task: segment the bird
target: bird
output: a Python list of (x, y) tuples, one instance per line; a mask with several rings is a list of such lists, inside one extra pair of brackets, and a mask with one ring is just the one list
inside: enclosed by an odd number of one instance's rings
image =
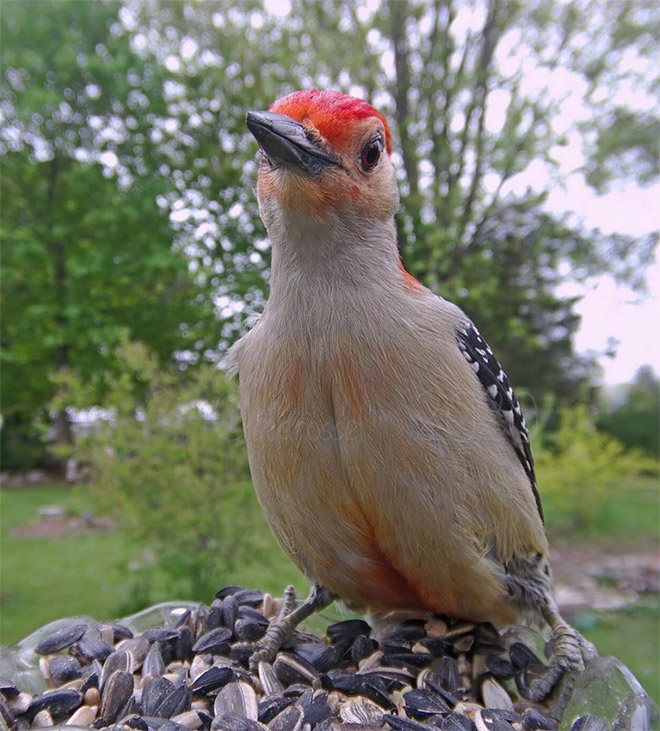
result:
[(252, 479), (261, 508), (279, 544), (313, 583), (309, 598), (298, 607), (292, 601), (258, 646), (257, 660), (272, 660), (276, 648), (298, 623), (336, 599), (378, 618), (392, 612), (436, 614), (499, 625), (530, 619), (549, 624), (553, 651), (546, 674), (530, 684), (531, 698), (545, 698), (563, 678), (579, 673), (592, 650), (586, 640), (561, 617), (554, 594), (549, 552), (528, 429), (509, 379), (477, 327), (460, 308), (425, 287), (403, 268), (398, 248), (395, 215), (400, 207), (390, 128), (385, 117), (368, 102), (337, 91), (310, 89), (293, 92), (275, 101), (267, 111), (247, 111), (246, 125), (258, 143), (257, 201), (272, 247), (269, 298), (257, 323), (231, 348), (230, 363), (238, 373), (241, 412)]

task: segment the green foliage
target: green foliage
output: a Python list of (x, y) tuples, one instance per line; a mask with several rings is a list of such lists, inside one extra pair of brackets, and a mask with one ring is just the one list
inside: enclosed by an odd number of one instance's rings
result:
[(625, 401), (618, 407), (600, 414), (596, 423), (599, 428), (615, 437), (628, 447), (640, 449), (656, 459), (660, 459), (660, 382), (650, 366), (645, 366), (640, 369), (626, 395)]
[[(2, 405), (10, 435), (5, 441), (9, 466), (17, 466), (29, 456), (23, 446), (32, 443), (41, 423), (49, 421), (45, 406), (53, 394), (52, 372), (71, 365), (101, 399), (107, 378), (118, 367), (113, 351), (124, 335), (147, 343), (163, 364), (182, 348), (199, 353), (216, 340), (211, 325), (213, 307), (209, 291), (191, 273), (185, 253), (173, 247), (173, 236), (157, 200), (166, 189), (153, 145), (147, 144), (150, 123), (124, 108), (132, 86), (140, 86), (140, 75), (148, 72), (129, 48), (128, 37), (111, 32), (118, 6), (113, 4), (42, 2), (37, 14), (29, 4), (13, 2), (3, 8), (1, 58), (6, 77), (0, 91), (3, 114), (0, 234), (3, 242), (2, 291)], [(151, 114), (164, 112), (159, 76), (152, 70), (139, 99), (150, 97)], [(62, 417), (57, 441), (70, 441), (67, 421)]]
[(637, 451), (626, 449), (623, 444), (614, 438), (597, 430), (592, 417), (584, 405), (561, 409), (559, 426), (535, 457), (538, 481), (546, 510), (546, 523), (551, 530), (561, 530), (568, 534), (585, 536), (605, 529), (610, 522), (614, 503), (613, 498), (629, 488), (640, 475), (657, 473), (658, 463)]
[[(123, 343), (116, 355), (123, 371), (110, 381), (104, 406), (113, 416), (80, 439), (74, 453), (92, 466), (93, 491), (101, 510), (110, 512), (133, 542), (151, 550), (159, 567), (169, 575), (175, 587), (196, 598), (207, 598), (243, 557), (248, 547), (246, 537), (251, 531), (257, 514), (249, 481), (246, 451), (241, 431), (236, 389), (219, 370), (207, 365), (188, 373), (159, 366), (156, 358), (141, 344)], [(85, 385), (69, 371), (59, 376), (60, 398), (82, 405), (85, 398)]]

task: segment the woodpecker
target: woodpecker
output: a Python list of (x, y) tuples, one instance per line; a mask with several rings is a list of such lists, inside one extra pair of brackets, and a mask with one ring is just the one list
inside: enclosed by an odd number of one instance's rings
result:
[(393, 611), (432, 613), (502, 625), (531, 617), (548, 621), (555, 649), (546, 674), (529, 687), (532, 697), (544, 698), (564, 675), (580, 670), (590, 650), (584, 639), (561, 618), (554, 596), (548, 549), (529, 436), (522, 411), (507, 377), (479, 330), (458, 307), (430, 291), (404, 270), (399, 257), (394, 216), (399, 206), (390, 132), (386, 119), (368, 103), (336, 91), (304, 90), (280, 98), (266, 111), (248, 111), (246, 123), (259, 145), (257, 195), (260, 213), (272, 243), (271, 295), (257, 324), (235, 344), (230, 357), (239, 374), (240, 402), (252, 477), (260, 504), (278, 542), (314, 585), (308, 600), (274, 624), (255, 657), (271, 660), (275, 647), (297, 623), (336, 598), (379, 617)]

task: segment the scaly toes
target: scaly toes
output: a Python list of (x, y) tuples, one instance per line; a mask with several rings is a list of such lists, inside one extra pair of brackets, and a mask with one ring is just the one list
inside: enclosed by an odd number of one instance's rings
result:
[(255, 652), (250, 656), (249, 663), (250, 670), (253, 672), (257, 672), (260, 662), (272, 663), (276, 656), (279, 647), (273, 645), (261, 646), (259, 642), (255, 648)]
[(562, 622), (557, 624), (553, 630), (549, 645), (551, 652), (548, 668), (544, 673), (527, 684), (523, 681), (522, 688), (528, 698), (535, 701), (541, 701), (546, 699), (565, 676), (572, 676), (573, 680), (562, 682), (562, 688), (559, 695), (564, 696), (571, 691), (577, 674), (584, 670), (585, 660), (591, 659), (597, 654), (594, 647), (589, 643), (575, 630), (566, 623)]
[(575, 629), (564, 623), (556, 627), (553, 631), (550, 643), (551, 651), (551, 664), (553, 659), (566, 671), (571, 670), (580, 671), (584, 670), (584, 659), (583, 644), (589, 644)]

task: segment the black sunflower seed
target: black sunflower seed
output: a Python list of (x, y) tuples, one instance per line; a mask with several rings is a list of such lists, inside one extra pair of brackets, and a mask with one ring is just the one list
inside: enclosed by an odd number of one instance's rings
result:
[(403, 697), (405, 703), (406, 713), (418, 719), (422, 720), (430, 716), (446, 713), (450, 711), (450, 707), (442, 697), (430, 690), (423, 690), (417, 689), (405, 693)]
[(383, 720), (389, 727), (395, 731), (428, 731), (429, 726), (420, 722), (396, 716), (383, 716)]
[(332, 709), (328, 701), (328, 692), (323, 690), (313, 691), (309, 690), (299, 697), (298, 703), (302, 708), (304, 712), (304, 722), (312, 727), (328, 718), (332, 713)]
[(230, 712), (225, 712), (215, 717), (211, 724), (211, 731), (263, 731), (263, 727), (258, 722), (251, 720)]
[(296, 654), (315, 667), (320, 672), (326, 672), (337, 665), (337, 653), (335, 647), (319, 642), (307, 642), (297, 644), (294, 649)]
[(226, 627), (233, 630), (238, 614), (238, 604), (234, 596), (231, 595), (222, 600), (222, 624)]
[(298, 683), (306, 683), (310, 684), (317, 680), (320, 676), (318, 670), (310, 663), (298, 656), (280, 651), (273, 665), (273, 668), (279, 680), (286, 686)]
[(82, 704), (83, 696), (79, 691), (72, 689), (56, 689), (58, 690), (47, 691), (34, 697), (30, 705), (25, 714), (28, 719), (32, 720), (36, 714), (42, 710), (47, 710), (55, 717), (63, 716), (75, 710)]
[(511, 646), (509, 650), (510, 659), (516, 669), (523, 669), (529, 664), (539, 664), (539, 658), (525, 645), (519, 642), (515, 642)]
[(272, 731), (300, 731), (303, 723), (304, 715), (303, 709), (299, 706), (289, 706), (283, 710), (268, 723), (268, 728)]
[(108, 656), (103, 666), (101, 674), (99, 687), (103, 688), (106, 683), (113, 673), (120, 671), (131, 672), (132, 666), (132, 660), (131, 656), (128, 652), (121, 650), (112, 653)]
[(370, 655), (378, 649), (378, 643), (372, 638), (368, 637), (365, 635), (360, 635), (354, 639), (351, 649), (351, 660), (354, 665), (358, 665), (360, 661)]
[(157, 707), (153, 715), (159, 717), (170, 718), (189, 709), (192, 698), (192, 692), (190, 688), (184, 685), (179, 685), (163, 698), (161, 702)]
[(157, 716), (156, 710), (167, 696), (173, 691), (174, 687), (170, 680), (161, 676), (156, 676), (151, 679), (145, 684), (142, 695), (142, 709), (145, 716)]
[(160, 648), (159, 643), (153, 643), (143, 662), (141, 673), (143, 677), (161, 675), (165, 672), (165, 665)]
[(235, 635), (238, 640), (249, 642), (255, 642), (263, 637), (268, 627), (268, 622), (258, 622), (251, 618), (240, 618), (235, 622), (234, 629)]
[(371, 632), (370, 626), (364, 620), (351, 619), (353, 620), (346, 620), (335, 623), (327, 627), (326, 633), (332, 644), (344, 639), (353, 639), (361, 635), (369, 636)]
[(576, 719), (571, 726), (571, 731), (608, 731), (608, 724), (603, 720), (592, 715), (585, 715)]
[(80, 658), (88, 662), (95, 660), (103, 662), (113, 653), (114, 647), (103, 640), (95, 629), (93, 630), (87, 629), (79, 640), (72, 646), (71, 653)]
[(226, 586), (217, 591), (214, 596), (214, 599), (218, 599), (222, 600), (229, 596), (245, 590), (244, 587), (229, 585), (231, 586)]
[(60, 628), (48, 635), (39, 642), (35, 648), (35, 652), (42, 655), (55, 653), (60, 651), (69, 647), (82, 637), (88, 628), (87, 624), (83, 622), (76, 622)]
[(225, 627), (219, 627), (207, 632), (198, 639), (192, 647), (192, 651), (199, 654), (203, 653), (218, 654), (227, 654), (231, 647), (230, 643), (232, 632)]
[(254, 589), (243, 589), (233, 594), (233, 597), (236, 601), (238, 605), (242, 605), (257, 606), (263, 603), (264, 594), (262, 591)]
[(0, 692), (6, 699), (10, 700), (16, 697), (19, 693), (18, 689), (14, 682), (7, 679), (3, 677), (0, 677)]
[(258, 720), (263, 723), (269, 724), (268, 723), (286, 708), (296, 701), (296, 697), (288, 697), (281, 695), (283, 696), (272, 696), (262, 699), (258, 705)]
[(160, 628), (151, 628), (142, 633), (142, 637), (146, 638), (150, 643), (157, 642), (168, 642), (177, 638), (179, 629), (158, 627)]
[(103, 689), (101, 697), (101, 704), (99, 708), (99, 717), (103, 719), (108, 723), (115, 722), (120, 715), (129, 715), (122, 712), (133, 692), (134, 686), (134, 680), (132, 674), (126, 671), (117, 671), (109, 677)]
[(526, 731), (556, 731), (558, 723), (553, 719), (549, 718), (538, 711), (538, 710), (529, 708), (523, 712), (523, 729)]
[(445, 716), (440, 727), (442, 731), (477, 731), (477, 727), (472, 720), (461, 714), (453, 712)]
[(49, 662), (49, 673), (54, 685), (61, 685), (77, 678), (81, 677), (81, 665), (77, 659), (69, 655), (58, 655), (51, 658)]
[(121, 623), (105, 621), (99, 624), (98, 627), (99, 631), (100, 631), (106, 628), (111, 628), (113, 635), (113, 642), (117, 643), (123, 640), (132, 638), (134, 634), (131, 629)]
[(229, 667), (213, 666), (203, 672), (194, 680), (190, 686), (193, 694), (207, 694), (217, 690), (236, 678), (235, 672)]

